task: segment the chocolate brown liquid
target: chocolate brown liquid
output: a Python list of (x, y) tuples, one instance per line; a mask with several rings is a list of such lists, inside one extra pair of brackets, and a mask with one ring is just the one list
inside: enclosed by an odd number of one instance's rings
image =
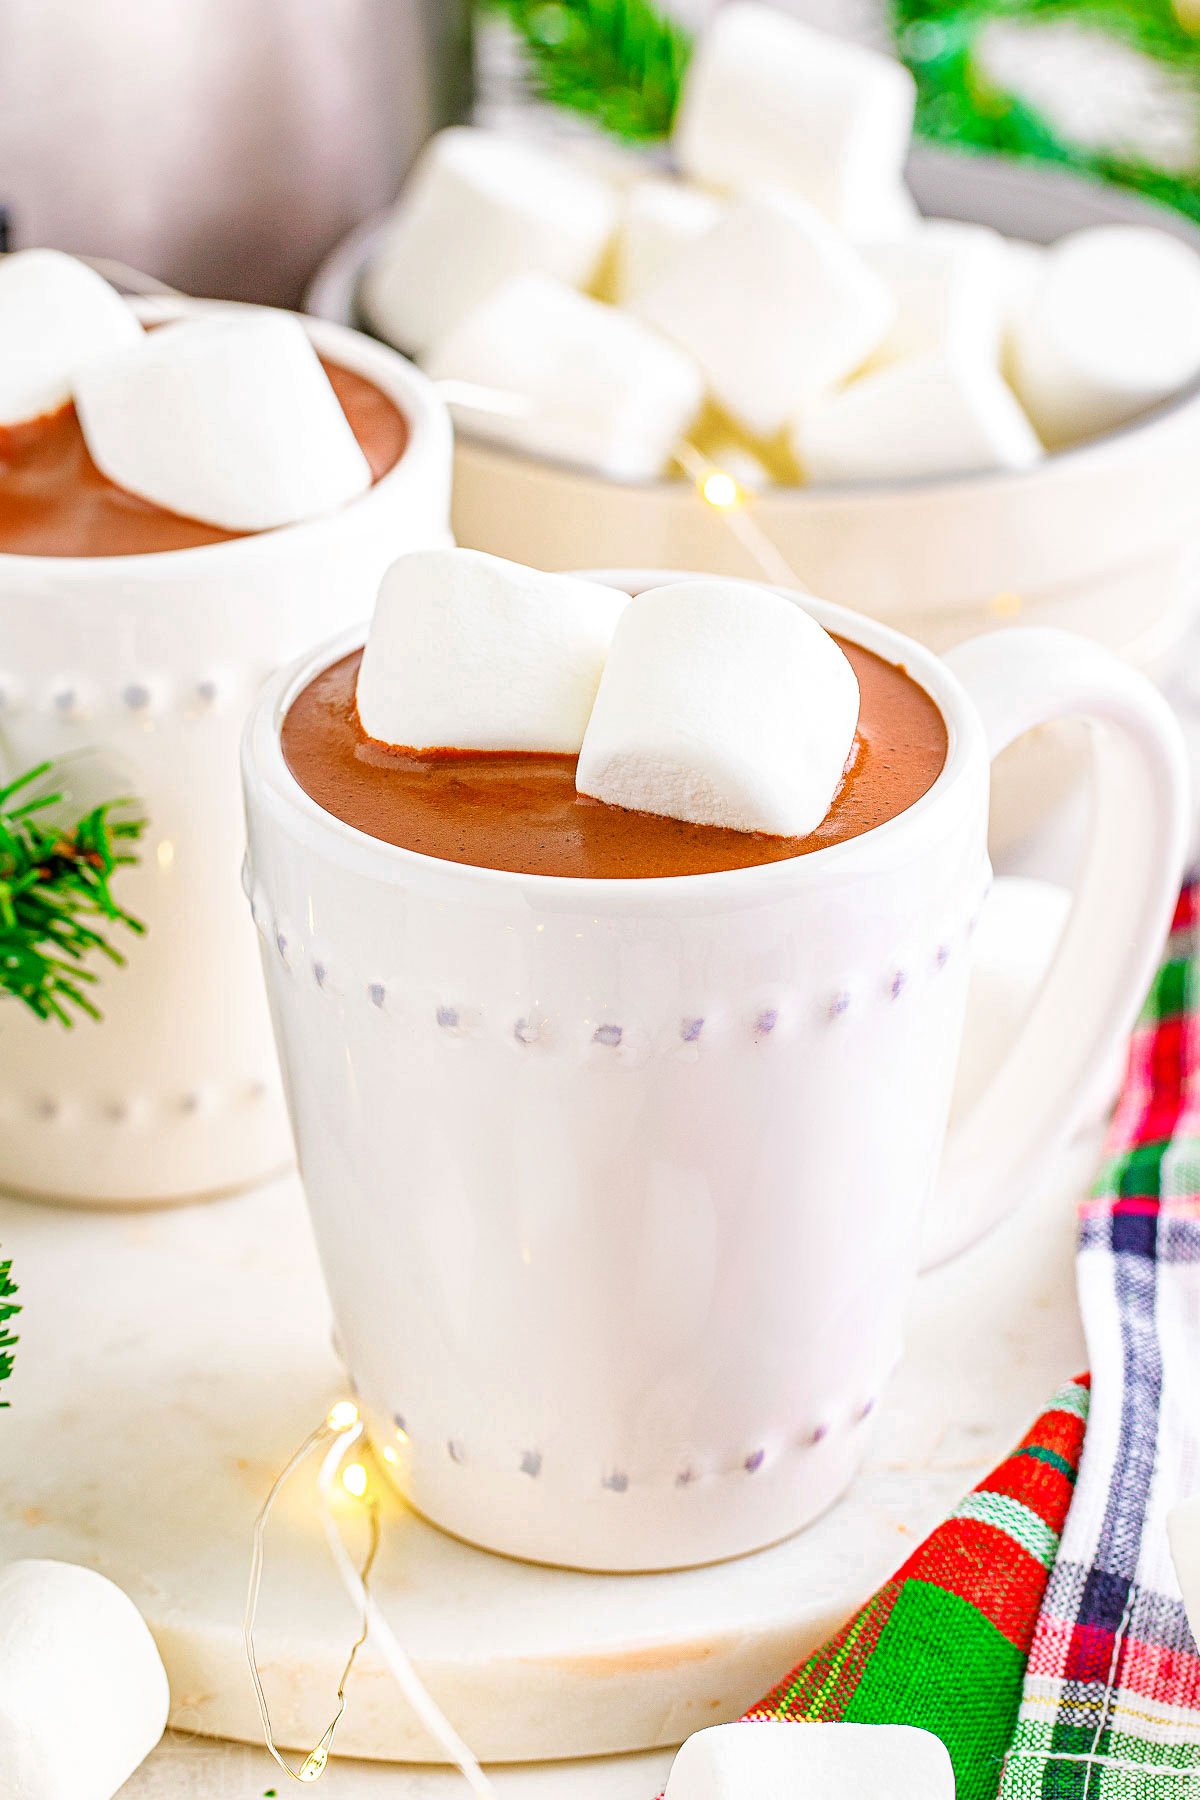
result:
[(785, 839), (702, 826), (613, 807), (579, 796), (574, 788), (575, 758), (569, 755), (451, 751), (407, 755), (367, 737), (358, 722), (355, 693), (360, 651), (323, 670), (297, 697), (284, 720), (281, 748), (295, 780), (323, 809), (369, 836), (442, 860), (531, 874), (594, 878), (677, 876), (727, 870), (789, 859), (854, 837), (901, 814), (932, 786), (945, 763), (948, 739), (944, 721), (934, 702), (906, 672), (854, 644), (838, 639), (860, 682), (861, 708), (856, 756), (830, 811), (817, 830), (805, 838)]
[[(94, 558), (171, 551), (226, 541), (238, 535), (167, 512), (110, 483), (90, 458), (73, 406), (14, 427), (0, 427), (0, 554)], [(376, 481), (398, 462), (407, 443), (408, 425), (397, 407), (370, 381), (336, 364), (323, 364)]]

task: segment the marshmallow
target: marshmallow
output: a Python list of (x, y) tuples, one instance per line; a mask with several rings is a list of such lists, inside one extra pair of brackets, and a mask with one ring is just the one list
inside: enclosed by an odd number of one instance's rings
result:
[(894, 195), (907, 156), (915, 106), (915, 80), (901, 64), (870, 49), (821, 32), (754, 0), (732, 0), (719, 8), (697, 46), (685, 76), (673, 141), (680, 168), (703, 184), (735, 192), (781, 187), (799, 192), (849, 235), (865, 237), (877, 226), (881, 197)]
[(1170, 1550), (1193, 1638), (1200, 1644), (1200, 1495), (1196, 1495), (1173, 1507), (1167, 1518), (1167, 1531)]
[(113, 1583), (89, 1569), (47, 1559), (15, 1562), (0, 1570), (0, 1794), (7, 1800), (110, 1800), (161, 1739), (169, 1709), (168, 1681), (152, 1636), (133, 1603)]
[(617, 626), (579, 756), (576, 781), (579, 792), (623, 808), (748, 832), (801, 837), (818, 827), (832, 803), (854, 747), (860, 696), (852, 666), (836, 643), (797, 603), (770, 589), (736, 581), (697, 578), (646, 591), (629, 603)]
[(1014, 327), (1011, 345), (1012, 378), (1027, 412), (1047, 444), (1059, 446), (1118, 427), (1188, 384), (1200, 373), (1200, 258), (1182, 242), (1155, 228), (1108, 226), (1076, 232), (1049, 250), (1035, 292)]
[(866, 375), (839, 392), (801, 410), (793, 424), (793, 449), (808, 481), (829, 483), (928, 477), (1030, 467), (1041, 458), (1041, 446), (1027, 418), (996, 368), (979, 356), (955, 352), (908, 359)]
[(414, 750), (441, 748), (574, 753), (579, 750), (617, 620), (630, 601), (625, 593), (599, 584), (543, 573), (472, 550), (448, 550), (411, 553), (395, 562), (384, 577), (357, 679), (359, 721), (370, 738)]
[(474, 434), (531, 453), (591, 467), (615, 479), (644, 480), (662, 473), (673, 448), (698, 414), (703, 400), (703, 377), (693, 360), (635, 317), (580, 294), (548, 277), (531, 274), (510, 282), (437, 345), (425, 362), (432, 379), (493, 390), (498, 406), (476, 405), (446, 389), (457, 424)]
[(863, 248), (863, 256), (889, 289), (896, 306), (896, 316), (885, 338), (872, 355), (872, 366), (955, 347), (998, 361), (1008, 302), (1009, 270), (1001, 236), (984, 228), (960, 227), (948, 222), (929, 225), (900, 239)]
[(408, 353), (419, 357), (513, 276), (538, 270), (579, 288), (589, 284), (616, 225), (619, 197), (611, 186), (555, 150), (470, 127), (452, 127), (439, 133), (422, 152), (362, 286), (364, 311), (382, 335)]
[(720, 201), (705, 190), (666, 180), (656, 179), (640, 181), (629, 193), (617, 237), (616, 254), (615, 299), (624, 304), (651, 286), (670, 266), (676, 255), (716, 224), (725, 209)]
[(87, 446), (96, 464), (111, 481), (161, 508), (231, 531), (262, 531), (334, 511), (371, 487), (371, 470), (300, 321), (285, 313), (257, 310), (174, 322), (146, 335), (138, 347), (89, 364), (76, 379), (76, 403)]
[(943, 1742), (932, 1733), (912, 1726), (753, 1721), (706, 1728), (688, 1738), (674, 1760), (663, 1800), (835, 1800), (955, 1800), (955, 1781), (952, 1763)]
[(57, 251), (36, 249), (0, 256), (0, 426), (11, 425), (56, 411), (70, 401), (75, 373), (91, 358), (137, 343), (144, 333), (131, 308), (101, 276), (84, 264)]
[(841, 239), (814, 209), (795, 197), (776, 194), (744, 201), (676, 258), (661, 279), (635, 301), (636, 313), (688, 350), (704, 370), (715, 398), (752, 436), (769, 437), (781, 428), (803, 397), (846, 379), (883, 340), (896, 310), (883, 282), (852, 247)]

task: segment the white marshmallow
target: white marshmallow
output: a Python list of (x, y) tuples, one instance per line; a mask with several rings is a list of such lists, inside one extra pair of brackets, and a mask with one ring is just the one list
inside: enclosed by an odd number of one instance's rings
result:
[(452, 127), (438, 134), (422, 152), (362, 286), (362, 304), (377, 330), (404, 351), (419, 358), (508, 280), (527, 271), (540, 271), (577, 287), (587, 286), (596, 271), (616, 224), (620, 198), (612, 187), (557, 150), (470, 127)]
[(665, 1791), (665, 1800), (852, 1800), (955, 1800), (955, 1780), (951, 1761), (943, 1742), (932, 1733), (908, 1726), (754, 1721), (707, 1728), (689, 1738), (676, 1756)]
[(908, 153), (915, 102), (915, 82), (899, 62), (844, 39), (825, 34), (755, 0), (732, 0), (719, 8), (697, 46), (685, 77), (672, 143), (683, 171), (705, 184), (736, 192), (783, 187), (801, 193), (850, 236), (866, 237), (877, 225), (881, 197), (894, 193)]
[(860, 694), (851, 665), (836, 643), (799, 605), (770, 589), (737, 581), (698, 578), (646, 591), (632, 600), (617, 625), (579, 757), (576, 781), (579, 792), (623, 808), (749, 832), (802, 837), (822, 822), (838, 789), (854, 745)]
[(435, 381), (466, 383), (492, 392), (507, 411), (474, 405), (447, 391), (457, 425), (479, 436), (534, 454), (591, 467), (615, 479), (640, 480), (658, 476), (699, 411), (704, 393), (703, 377), (693, 359), (632, 315), (580, 294), (548, 277), (530, 274), (510, 282), (436, 346), (427, 359), (426, 368)]
[(162, 508), (232, 532), (265, 530), (332, 512), (368, 489), (371, 470), (301, 323), (289, 314), (259, 309), (172, 323), (144, 336), (141, 346), (89, 364), (76, 379), (76, 405), (91, 457), (111, 481)]
[(1184, 244), (1156, 228), (1108, 226), (1079, 231), (1061, 240), (1047, 253), (1035, 291), (1014, 327), (1011, 350), (1012, 379), (1027, 411), (1047, 444), (1059, 446), (1118, 427), (1190, 383), (1200, 372), (1200, 259)]
[(578, 752), (617, 620), (629, 603), (627, 594), (599, 584), (543, 573), (477, 551), (448, 550), (412, 553), (396, 561), (384, 577), (358, 676), (357, 705), (363, 731), (376, 740), (414, 750), (441, 748)]
[(721, 201), (702, 189), (660, 178), (640, 181), (628, 195), (617, 237), (615, 295), (618, 303), (626, 304), (650, 287), (669, 268), (677, 254), (714, 226), (725, 211)]
[(804, 397), (847, 378), (883, 340), (896, 310), (884, 284), (855, 249), (839, 237), (814, 209), (795, 197), (776, 194), (743, 201), (694, 244), (680, 252), (660, 280), (636, 300), (634, 311), (692, 353), (704, 371), (715, 399), (753, 436), (772, 437)]
[(161, 1739), (170, 1707), (167, 1678), (152, 1636), (133, 1603), (110, 1581), (91, 1570), (53, 1560), (17, 1561), (0, 1570), (0, 1794), (7, 1800), (110, 1800)]
[(89, 359), (136, 343), (145, 335), (133, 311), (108, 283), (90, 267), (58, 251), (35, 249), (0, 257), (0, 425), (12, 425), (55, 411), (70, 401), (75, 374)]
[(1200, 1642), (1200, 1493), (1176, 1505), (1170, 1512), (1167, 1519), (1168, 1539), (1173, 1562), (1193, 1638)]
[(956, 347), (994, 361), (998, 360), (1007, 307), (1010, 276), (1001, 236), (984, 228), (955, 228), (950, 221), (915, 230), (906, 237), (864, 248), (864, 257), (888, 287), (897, 309), (892, 327), (871, 358), (873, 366)]
[(1033, 466), (1043, 454), (1036, 434), (997, 369), (981, 357), (952, 351), (898, 362), (864, 376), (838, 393), (818, 400), (798, 413), (793, 425), (793, 449), (808, 481), (830, 483), (944, 476)]

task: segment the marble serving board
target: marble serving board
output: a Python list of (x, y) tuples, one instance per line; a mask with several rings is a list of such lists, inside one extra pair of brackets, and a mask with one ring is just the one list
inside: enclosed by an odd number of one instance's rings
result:
[[(1071, 1272), (1072, 1208), (1097, 1163), (1095, 1133), (1073, 1146), (1042, 1191), (976, 1252), (921, 1282), (913, 1310), (908, 1350), (883, 1407), (865, 1468), (847, 1498), (803, 1535), (760, 1555), (698, 1571), (639, 1577), (597, 1577), (521, 1565), (469, 1549), (388, 1501), (375, 1591), (434, 1694), (484, 1761), (521, 1761), (586, 1756), (674, 1744), (699, 1726), (733, 1717), (846, 1615), (1023, 1431), (1058, 1383), (1084, 1364)], [(132, 1593), (154, 1630), (171, 1675), (174, 1725), (182, 1734), (259, 1741), (259, 1725), (242, 1653), (241, 1620), (252, 1524), (266, 1487), (341, 1389), (325, 1301), (298, 1182), (288, 1178), (252, 1195), (167, 1213), (83, 1213), (0, 1199), (0, 1240), (19, 1274), (24, 1309), (11, 1409), (0, 1423), (0, 1557), (59, 1556), (96, 1566)], [(329, 1565), (307, 1489), (298, 1483), (272, 1522), (258, 1643), (280, 1741), (308, 1748), (322, 1733), (356, 1621)], [(338, 1748), (347, 1756), (423, 1761), (431, 1749), (368, 1646), (352, 1679)]]

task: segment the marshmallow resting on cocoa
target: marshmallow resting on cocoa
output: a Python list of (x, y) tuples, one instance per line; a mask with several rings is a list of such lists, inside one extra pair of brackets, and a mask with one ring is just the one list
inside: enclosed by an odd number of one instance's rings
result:
[(99, 274), (82, 262), (55, 250), (33, 249), (0, 257), (0, 426), (20, 423), (55, 411), (69, 402), (77, 373), (91, 359), (138, 343), (145, 334), (131, 308)]
[(529, 452), (590, 467), (617, 479), (646, 479), (659, 474), (702, 407), (704, 380), (694, 359), (636, 317), (581, 294), (547, 276), (529, 274), (509, 282), (436, 345), (425, 364), (433, 379), (483, 389), (482, 405), (446, 389), (456, 422), (474, 435)]
[(1037, 435), (995, 366), (979, 355), (952, 350), (897, 362), (861, 377), (836, 394), (826, 396), (801, 409), (793, 422), (792, 441), (795, 454), (809, 482), (826, 483), (943, 476), (1033, 466), (1043, 455)]
[(665, 1792), (665, 1800), (868, 1800), (955, 1800), (955, 1781), (952, 1763), (943, 1742), (932, 1733), (908, 1726), (758, 1721), (711, 1727), (689, 1737), (675, 1758)]
[(799, 192), (850, 236), (865, 237), (877, 229), (880, 200), (895, 193), (908, 152), (915, 102), (915, 80), (896, 59), (808, 26), (757, 0), (732, 0), (718, 8), (695, 48), (684, 82), (672, 141), (680, 167), (705, 185), (736, 192), (782, 187)]
[(169, 1705), (168, 1681), (152, 1635), (131, 1600), (109, 1580), (88, 1568), (41, 1559), (14, 1562), (0, 1569), (0, 1794), (7, 1800), (110, 1800), (151, 1752), (166, 1727)]
[(664, 179), (647, 179), (636, 184), (628, 193), (616, 241), (615, 299), (624, 305), (649, 288), (668, 269), (678, 253), (707, 232), (722, 216), (724, 205), (715, 195), (693, 186)]
[(402, 350), (419, 358), (511, 277), (537, 270), (574, 286), (586, 286), (597, 269), (616, 223), (620, 198), (611, 186), (556, 150), (489, 131), (463, 126), (446, 129), (432, 139), (419, 157), (362, 285), (362, 303), (375, 328)]
[(618, 622), (579, 755), (576, 783), (580, 792), (616, 806), (702, 824), (782, 836), (802, 836), (814, 830), (830, 809), (854, 746), (860, 695), (852, 666), (836, 643), (797, 603), (772, 590), (739, 581), (696, 578), (646, 591), (631, 601)]
[(704, 371), (715, 399), (753, 436), (770, 437), (781, 428), (802, 398), (846, 380), (882, 341), (895, 316), (895, 305), (883, 281), (810, 205), (792, 195), (772, 194), (742, 201), (700, 239), (678, 253), (662, 277), (634, 301), (637, 314), (689, 351)]
[(411, 553), (395, 562), (384, 577), (358, 675), (357, 704), (362, 729), (372, 738), (416, 751), (438, 748), (574, 753), (579, 750), (616, 623), (629, 602), (626, 593), (595, 583), (539, 572), (477, 551), (452, 549)]
[(165, 509), (228, 531), (262, 531), (335, 511), (371, 486), (371, 471), (300, 320), (265, 308), (207, 315), (161, 326), (132, 349), (88, 363), (76, 380), (75, 395), (81, 426), (92, 458), (110, 481)]
[(1056, 447), (1118, 427), (1190, 383), (1200, 372), (1200, 259), (1186, 244), (1155, 228), (1115, 225), (1081, 230), (1059, 241), (1047, 253), (1032, 295), (1013, 325), (1010, 374), (1023, 405), (1046, 443)]

